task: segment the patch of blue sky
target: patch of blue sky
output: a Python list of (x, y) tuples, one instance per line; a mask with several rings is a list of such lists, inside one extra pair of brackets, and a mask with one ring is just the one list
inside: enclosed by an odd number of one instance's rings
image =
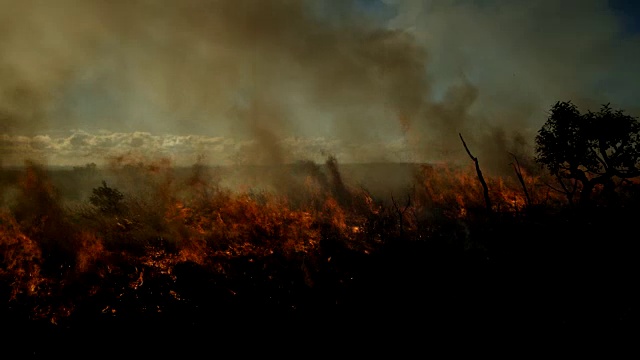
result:
[(640, 1), (636, 0), (609, 0), (609, 5), (621, 19), (623, 32), (627, 35), (636, 35), (640, 34)]

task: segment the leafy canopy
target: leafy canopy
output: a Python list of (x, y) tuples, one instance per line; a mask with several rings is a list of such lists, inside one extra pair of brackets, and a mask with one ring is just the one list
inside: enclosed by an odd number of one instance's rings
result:
[(640, 176), (640, 125), (635, 117), (628, 115), (622, 110), (612, 109), (609, 104), (602, 105), (598, 112), (580, 113), (576, 105), (569, 102), (558, 102), (551, 108), (549, 117), (536, 136), (536, 161), (544, 166), (553, 174), (561, 178), (577, 180), (589, 191), (594, 185), (611, 183), (615, 178), (626, 179)]

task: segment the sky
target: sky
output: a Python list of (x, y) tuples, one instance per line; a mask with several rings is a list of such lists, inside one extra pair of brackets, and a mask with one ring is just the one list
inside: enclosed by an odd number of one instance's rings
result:
[(278, 164), (306, 160), (322, 162), (331, 154), (341, 162), (429, 162), (470, 161), (458, 137), (462, 133), (471, 151), (491, 170), (509, 167), (510, 153), (530, 155), (535, 135), (546, 119), (548, 110), (555, 102), (572, 100), (583, 110), (596, 110), (606, 102), (637, 117), (640, 113), (640, 11), (638, 2), (595, 0), (446, 0), (137, 0), (125, 1), (77, 0), (0, 0), (0, 151), (0, 166), (20, 165), (28, 159), (54, 165), (102, 164), (122, 156), (141, 159), (168, 158), (176, 165), (207, 164)]

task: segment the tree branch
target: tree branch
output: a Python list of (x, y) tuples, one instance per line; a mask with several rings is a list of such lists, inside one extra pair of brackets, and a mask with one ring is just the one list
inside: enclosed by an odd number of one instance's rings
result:
[(484, 178), (480, 169), (478, 159), (472, 155), (470, 151), (467, 146), (467, 145), (462, 136), (459, 132), (459, 136), (467, 153), (474, 162), (478, 178), (482, 185), (486, 208), (489, 213), (493, 212), (492, 211), (492, 206), (490, 198), (487, 184)]
[(520, 182), (523, 189), (525, 196), (527, 209), (531, 205), (531, 201), (528, 190), (525, 183), (517, 157), (512, 153), (510, 153), (514, 159), (516, 164), (512, 163), (512, 167), (513, 166), (519, 181)]

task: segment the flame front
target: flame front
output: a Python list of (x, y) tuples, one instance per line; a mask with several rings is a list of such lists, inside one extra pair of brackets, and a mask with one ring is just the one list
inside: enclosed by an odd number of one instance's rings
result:
[[(96, 188), (90, 204), (85, 201), (67, 203), (58, 193), (47, 172), (31, 162), (20, 175), (14, 202), (0, 213), (0, 275), (10, 303), (21, 304), (33, 317), (57, 323), (79, 311), (115, 317), (137, 312), (161, 312), (176, 304), (188, 304), (196, 290), (186, 285), (189, 273), (198, 270), (211, 280), (194, 286), (218, 288), (222, 297), (238, 297), (249, 291), (233, 281), (241, 277), (245, 282), (264, 281), (279, 289), (283, 287), (282, 273), (286, 271), (297, 286), (313, 288), (326, 273), (346, 270), (337, 281), (342, 284), (351, 278), (348, 266), (338, 260), (337, 247), (360, 256), (370, 256), (395, 240), (426, 241), (434, 237), (469, 238), (465, 223), (477, 220), (483, 205), (482, 191), (472, 169), (462, 167), (416, 166), (414, 181), (403, 196), (381, 199), (362, 188), (353, 187), (343, 181), (334, 158), (329, 158), (326, 173), (306, 164), (302, 177), (287, 176), (289, 186), (280, 192), (254, 189), (233, 191), (209, 180), (216, 178), (197, 166), (183, 182), (166, 160), (156, 164), (118, 167), (117, 174), (132, 188), (122, 192), (104, 182), (102, 187)], [(489, 178), (489, 183), (496, 213), (512, 216), (520, 216), (527, 206), (520, 183), (508, 178)], [(540, 186), (541, 180), (525, 173), (531, 200), (537, 203), (549, 201), (550, 195)]]

